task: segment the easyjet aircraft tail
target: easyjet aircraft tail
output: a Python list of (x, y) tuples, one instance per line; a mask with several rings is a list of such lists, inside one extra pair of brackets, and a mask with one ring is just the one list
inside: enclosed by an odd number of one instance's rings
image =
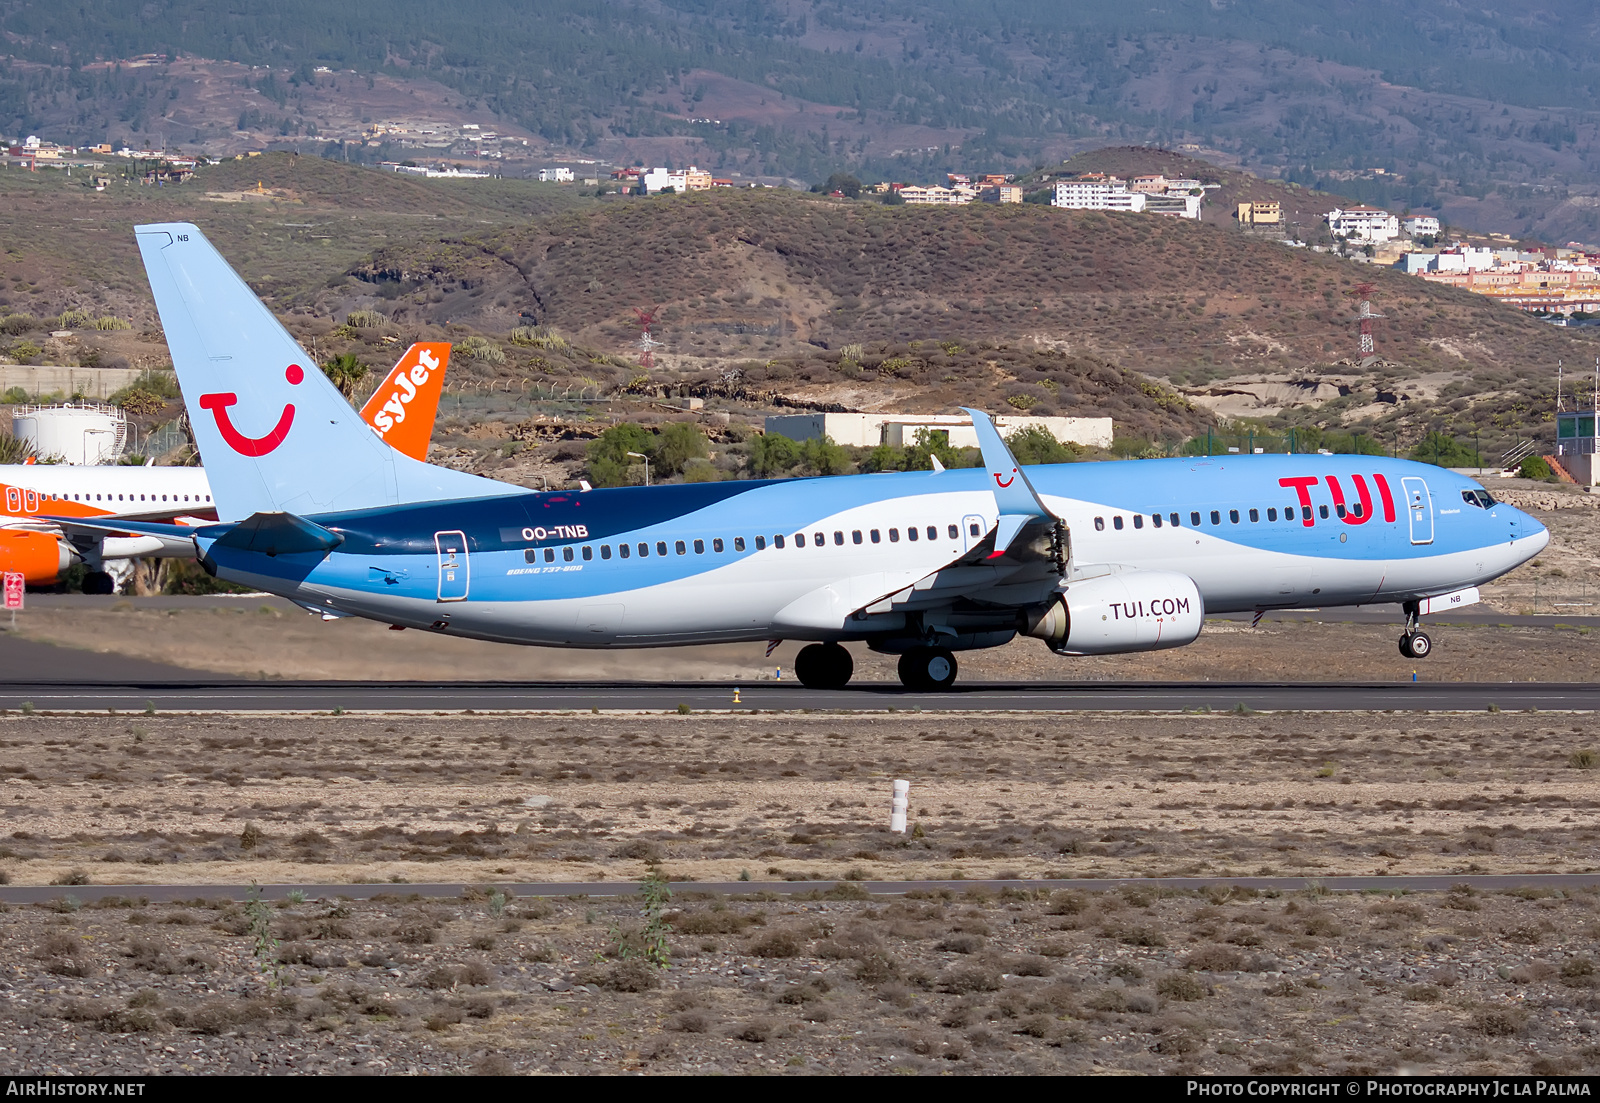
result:
[(463, 497), (485, 497), (519, 492), (519, 488), (425, 463), (391, 449), (355, 415), (343, 397), (310, 358), (194, 225), (175, 223), (136, 227), (138, 243), (221, 520), (238, 520), (259, 512), (321, 513)]
[(389, 445), (404, 454), (418, 460), (426, 459), (442, 393), (442, 383), (449, 362), (451, 346), (448, 342), (419, 342), (410, 347), (361, 409), (361, 417)]

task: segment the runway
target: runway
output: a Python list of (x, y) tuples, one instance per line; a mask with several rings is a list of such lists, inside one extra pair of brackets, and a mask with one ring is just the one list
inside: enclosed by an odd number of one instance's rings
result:
[(1110, 682), (970, 683), (942, 693), (909, 692), (896, 683), (866, 683), (839, 690), (809, 690), (794, 682), (670, 682), (460, 683), (289, 681), (109, 678), (103, 681), (59, 681), (40, 679), (0, 682), (0, 709), (44, 712), (507, 712), (624, 711), (632, 712), (969, 711), (1073, 712), (1078, 711), (1218, 712), (1229, 711), (1592, 711), (1600, 709), (1600, 685), (1577, 683), (1171, 683)]
[[(1288, 877), (1214, 877), (985, 880), (670, 882), (675, 894), (755, 895), (764, 894), (898, 895), (915, 892), (988, 890), (1056, 891), (1061, 890), (1104, 891), (1138, 887), (1178, 892), (1228, 887), (1281, 892), (1441, 892), (1463, 884), (1488, 892), (1527, 888), (1574, 890), (1600, 885), (1600, 873), (1583, 874), (1539, 874)], [(263, 899), (284, 900), (292, 893), (303, 893), (306, 899), (344, 898), (361, 901), (379, 896), (417, 896), (441, 900), (497, 890), (511, 897), (605, 897), (635, 895), (641, 890), (637, 883), (624, 881), (515, 883), (486, 881), (473, 883), (272, 884), (259, 886)], [(41, 903), (71, 896), (83, 903), (118, 897), (160, 902), (248, 898), (251, 886), (232, 884), (150, 885), (86, 886), (0, 886), (0, 902), (11, 904)]]

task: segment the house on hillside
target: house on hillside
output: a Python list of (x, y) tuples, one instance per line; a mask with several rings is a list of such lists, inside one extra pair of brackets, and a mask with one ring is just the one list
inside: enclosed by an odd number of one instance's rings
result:
[(1244, 202), (1237, 204), (1236, 217), (1241, 226), (1282, 226), (1283, 220), (1281, 204), (1275, 201), (1266, 201), (1262, 202)]
[(1328, 212), (1326, 218), (1330, 232), (1334, 237), (1365, 244), (1376, 244), (1390, 241), (1399, 236), (1400, 226), (1398, 217), (1384, 210), (1367, 206), (1358, 206), (1347, 209), (1335, 209)]
[(1144, 193), (1130, 191), (1123, 182), (1114, 178), (1093, 179), (1088, 177), (1096, 174), (1090, 174), (1075, 180), (1057, 181), (1051, 206), (1072, 209), (1144, 212), (1149, 197)]
[(537, 178), (540, 182), (573, 183), (576, 178), (573, 172), (569, 167), (540, 168)]
[(1200, 220), (1202, 211), (1203, 194), (1191, 194), (1186, 191), (1169, 191), (1162, 194), (1146, 194), (1144, 210), (1146, 213)]
[(1440, 221), (1437, 217), (1429, 216), (1408, 216), (1401, 223), (1404, 233), (1410, 237), (1415, 238), (1426, 236), (1438, 237), (1442, 229)]
[(1169, 188), (1168, 178), (1163, 174), (1152, 174), (1132, 177), (1128, 190), (1153, 195), (1165, 195)]
[(1023, 190), (1020, 185), (1000, 183), (1002, 184), (986, 184), (980, 187), (979, 196), (981, 201), (989, 203), (1007, 204), (1011, 203), (1020, 204), (1023, 200)]
[(896, 189), (907, 205), (964, 205), (972, 202), (974, 195), (970, 189), (944, 188), (936, 186), (926, 187), (908, 185)]

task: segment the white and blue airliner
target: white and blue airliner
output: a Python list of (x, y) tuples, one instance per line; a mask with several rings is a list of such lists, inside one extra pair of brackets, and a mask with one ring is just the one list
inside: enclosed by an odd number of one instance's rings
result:
[(194, 225), (138, 226), (136, 234), (200, 450), (204, 455), (220, 523), (197, 529), (106, 519), (99, 529), (155, 535), (196, 556), (215, 576), (281, 595), (325, 616), (360, 616), (400, 627), (509, 643), (595, 648), (639, 648), (732, 641), (804, 640), (795, 673), (808, 687), (842, 687), (853, 673), (847, 640), (900, 656), (899, 673), (908, 688), (945, 689), (956, 679), (956, 653), (1034, 635), (1062, 656), (1136, 652), (1181, 646), (1196, 640), (1206, 613), (1399, 602), (1407, 617), (1400, 650), (1420, 658), (1432, 649), (1419, 618), (1478, 601), (1478, 586), (1515, 568), (1548, 545), (1546, 528), (1468, 479), (1434, 466), (1368, 455), (1255, 455), (1019, 467), (987, 415), (972, 410), (985, 464), (979, 469), (553, 492), (533, 491), (414, 460), (383, 444)]

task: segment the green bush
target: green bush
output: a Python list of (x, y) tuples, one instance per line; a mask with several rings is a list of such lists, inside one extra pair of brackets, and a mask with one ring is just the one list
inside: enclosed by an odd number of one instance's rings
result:
[(504, 364), (506, 358), (503, 350), (496, 344), (481, 336), (473, 335), (455, 344), (454, 351), (459, 355), (478, 362), (496, 365)]
[(1437, 431), (1433, 431), (1426, 434), (1412, 451), (1409, 458), (1413, 460), (1449, 468), (1477, 467), (1482, 465), (1481, 457), (1476, 451)]
[(31, 314), (23, 312), (9, 315), (0, 322), (0, 331), (12, 336), (17, 336), (40, 328), (40, 323)]
[(631, 481), (630, 469), (636, 462), (626, 453), (633, 452), (648, 456), (652, 455), (654, 436), (648, 429), (633, 423), (622, 423), (610, 427), (588, 445), (586, 452), (588, 480), (594, 485), (600, 487), (614, 487), (628, 485)]
[(1522, 460), (1519, 467), (1519, 477), (1535, 480), (1546, 481), (1555, 481), (1556, 477), (1548, 463), (1543, 457), (1535, 456), (1529, 456)]
[(1077, 445), (1064, 444), (1058, 440), (1044, 427), (1036, 425), (1014, 431), (1007, 439), (1007, 443), (1018, 462), (1025, 465), (1075, 462), (1081, 457), (1082, 451)]
[(772, 478), (785, 475), (800, 462), (800, 446), (791, 439), (775, 433), (766, 433), (752, 438), (749, 443), (749, 466), (752, 474), (759, 478)]

